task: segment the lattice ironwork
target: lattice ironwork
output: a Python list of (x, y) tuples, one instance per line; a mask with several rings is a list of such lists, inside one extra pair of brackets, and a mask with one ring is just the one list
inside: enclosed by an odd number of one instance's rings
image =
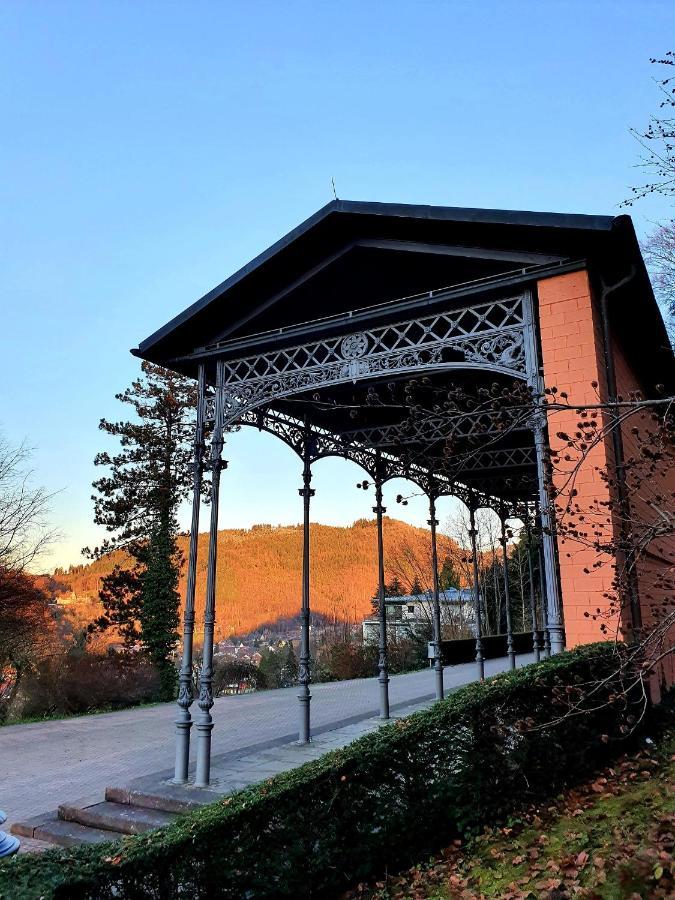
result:
[[(492, 476), (483, 473), (477, 478), (476, 484), (483, 496), (494, 497), (500, 497), (510, 509), (512, 504), (525, 498), (535, 498), (537, 491), (537, 479), (535, 474), (525, 473), (514, 473), (506, 475), (496, 475)], [(492, 503), (480, 504), (496, 509), (498, 504)]]
[(403, 478), (417, 484), (425, 493), (437, 496), (456, 496), (468, 505), (473, 499), (482, 507), (496, 508), (499, 504), (498, 495), (487, 494), (480, 486), (469, 487), (456, 480), (450, 471), (443, 469), (441, 461), (435, 470), (392, 454), (380, 451), (316, 426), (311, 426), (287, 414), (268, 409), (251, 411), (243, 415), (236, 424), (228, 426), (230, 431), (238, 430), (242, 425), (255, 427), (273, 434), (281, 439), (302, 458), (305, 451), (305, 441), (310, 443), (310, 458), (312, 462), (332, 456), (347, 459), (358, 464), (374, 481), (379, 479), (382, 483), (397, 478)]
[(347, 383), (393, 373), (411, 372), (450, 366), (476, 367), (521, 378), (526, 378), (524, 294), (454, 311), (444, 312), (353, 333), (326, 338), (315, 342), (224, 362), (224, 405), (226, 426), (250, 410), (278, 399), (331, 384)]
[[(219, 360), (223, 368), (222, 428), (231, 430), (240, 424), (253, 425), (277, 435), (298, 453), (304, 452), (305, 442), (310, 439), (312, 461), (332, 455), (355, 461), (373, 478), (384, 480), (400, 477), (416, 482), (426, 493), (453, 494), (468, 502), (479, 493), (480, 505), (495, 507), (495, 497), (513, 496), (520, 490), (529, 497), (533, 484), (530, 475), (507, 470), (535, 466), (537, 451), (526, 446), (513, 449), (479, 449), (446, 459), (421, 459), (412, 444), (427, 446), (447, 439), (492, 439), (513, 431), (532, 429), (531, 415), (516, 409), (450, 415), (432, 415), (416, 422), (408, 420), (398, 424), (355, 428), (335, 433), (272, 409), (274, 401), (320, 387), (397, 373), (414, 372), (453, 366), (498, 372), (532, 382), (535, 363), (531, 348), (532, 313), (529, 292), (470, 307), (320, 340), (312, 344), (287, 348), (236, 360)], [(209, 394), (204, 402), (206, 423), (214, 423), (215, 397)], [(461, 482), (470, 475), (470, 488)]]
[(491, 471), (514, 468), (531, 467), (536, 466), (536, 455), (534, 446), (528, 447), (502, 448), (486, 450), (478, 450), (464, 455), (456, 460), (449, 460), (448, 467), (449, 471), (454, 471), (458, 473), (470, 472), (480, 470)]
[(448, 416), (431, 415), (387, 425), (363, 427), (340, 432), (344, 437), (370, 445), (382, 447), (400, 445), (404, 442), (419, 443), (429, 445), (441, 441), (477, 438), (481, 440), (490, 439), (507, 434), (513, 431), (529, 430), (529, 413), (519, 410), (504, 408), (496, 414), (491, 412), (465, 413)]

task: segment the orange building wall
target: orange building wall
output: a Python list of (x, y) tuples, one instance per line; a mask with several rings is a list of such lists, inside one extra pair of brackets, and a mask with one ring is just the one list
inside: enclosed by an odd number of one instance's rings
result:
[[(558, 276), (540, 281), (538, 285), (538, 304), (545, 386), (568, 394), (570, 404), (593, 404), (607, 395), (599, 318), (593, 304), (587, 273), (583, 271)], [(601, 624), (610, 624), (616, 635), (616, 623), (608, 618), (609, 602), (605, 594), (611, 592), (614, 572), (612, 561), (608, 558), (601, 568), (592, 568), (599, 556), (581, 540), (559, 537), (558, 542), (563, 610), (568, 648), (608, 637), (601, 629)], [(569, 481), (578, 458), (572, 452), (572, 461), (561, 463), (553, 478), (556, 489), (565, 498), (572, 486), (577, 490), (576, 502), (587, 510), (585, 524), (590, 532), (597, 528), (604, 533), (613, 526), (606, 521), (607, 512), (602, 504), (610, 501), (609, 490), (600, 473), (613, 459), (609, 443), (604, 441), (592, 449), (574, 479), (573, 485)], [(556, 437), (558, 432), (575, 434), (579, 415), (572, 409), (549, 413), (549, 440), (552, 449), (564, 448), (566, 442)], [(592, 619), (598, 608), (606, 614), (604, 618)], [(566, 518), (560, 509), (558, 515)]]
[[(675, 470), (670, 459), (657, 467), (657, 471), (647, 479), (640, 452), (651, 425), (648, 413), (635, 413), (622, 426), (622, 435), (627, 484), (630, 497), (632, 517), (638, 529), (638, 539), (652, 523), (660, 524), (664, 509), (669, 509), (672, 515), (675, 493)], [(638, 587), (644, 631), (651, 631), (663, 619), (665, 606), (672, 607), (675, 595), (675, 578), (673, 572), (675, 561), (675, 536), (671, 533), (659, 538), (650, 540), (647, 552), (638, 564)], [(626, 400), (633, 394), (649, 396), (635, 373), (618, 341), (613, 340), (613, 351), (618, 395)], [(672, 655), (663, 660), (656, 680), (675, 685), (675, 660)], [(663, 635), (662, 651), (675, 643), (675, 628)], [(641, 432), (637, 436), (632, 432), (637, 427)]]
[[(544, 279), (538, 284), (539, 316), (545, 387), (568, 393), (571, 406), (598, 403), (608, 398), (599, 310), (594, 303), (586, 271)], [(614, 563), (606, 556), (600, 568), (593, 568), (599, 553), (581, 541), (567, 535), (557, 538), (567, 647), (622, 635), (608, 595), (613, 596)], [(557, 433), (574, 434), (578, 429), (579, 415), (572, 409), (548, 414), (549, 439), (552, 450), (565, 450), (572, 458), (557, 465), (553, 477), (555, 487), (565, 501), (572, 485), (578, 491), (574, 501), (584, 510), (585, 522), (582, 526), (590, 534), (597, 532), (600, 542), (610, 539), (616, 526), (607, 507), (610, 500), (610, 488), (600, 475), (603, 470), (612, 471), (614, 459), (611, 437), (607, 437), (591, 450), (571, 486), (568, 481), (579, 458), (576, 451), (565, 448), (566, 443)], [(638, 470), (640, 441), (632, 433), (633, 426), (646, 427), (650, 421), (637, 416), (628, 421), (622, 428), (628, 487), (633, 517), (637, 522), (649, 522), (655, 514), (645, 501), (648, 488), (662, 497), (675, 497), (675, 470), (665, 463), (648, 485), (642, 482), (639, 490), (631, 490), (631, 479)], [(665, 598), (662, 576), (675, 563), (675, 540), (670, 538), (653, 542), (638, 571), (638, 588), (644, 627), (653, 623), (653, 606)], [(646, 394), (619, 343), (613, 340), (613, 352), (618, 394), (627, 399), (633, 393)], [(675, 661), (669, 658), (661, 668), (657, 679), (675, 685)], [(610, 627), (606, 633), (601, 628), (603, 622)], [(665, 637), (665, 644), (673, 640), (673, 635)], [(598, 609), (605, 614), (593, 619)], [(558, 502), (558, 515), (564, 515)]]

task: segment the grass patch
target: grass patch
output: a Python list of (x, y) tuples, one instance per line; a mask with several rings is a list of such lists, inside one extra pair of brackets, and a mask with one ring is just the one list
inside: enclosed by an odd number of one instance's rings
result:
[(458, 840), (429, 862), (401, 875), (350, 891), (347, 898), (428, 898), (432, 900), (466, 900), (478, 897), (518, 900), (546, 898), (655, 898), (675, 896), (675, 728), (664, 733), (656, 748), (648, 742), (637, 752), (624, 757), (589, 782), (562, 794), (549, 806), (533, 808), (499, 828), (491, 829), (464, 845)]

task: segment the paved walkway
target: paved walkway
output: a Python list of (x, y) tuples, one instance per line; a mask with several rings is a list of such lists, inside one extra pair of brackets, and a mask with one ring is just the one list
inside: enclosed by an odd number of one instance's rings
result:
[[(174, 703), (105, 714), (0, 728), (0, 757), (3, 767), (0, 800), (9, 818), (8, 825), (57, 807), (62, 802), (83, 807), (100, 801), (106, 785), (123, 785), (143, 776), (165, 777), (174, 764)], [(297, 705), (296, 688), (291, 688), (216, 699), (214, 707), (213, 768), (234, 772), (251, 762), (251, 754), (259, 754), (296, 740)], [(312, 725), (315, 736), (346, 728), (377, 714), (378, 686), (376, 678), (312, 685)], [(393, 711), (433, 698), (433, 670), (427, 670), (391, 677), (390, 696)], [(449, 689), (475, 680), (475, 664), (465, 664), (445, 669), (445, 686)], [(505, 659), (486, 662), (487, 676), (507, 668)], [(531, 654), (518, 657), (519, 666), (532, 661)]]

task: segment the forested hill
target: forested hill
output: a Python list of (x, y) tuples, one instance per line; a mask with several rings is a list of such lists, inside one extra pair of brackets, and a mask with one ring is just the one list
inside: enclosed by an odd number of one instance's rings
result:
[[(302, 526), (278, 526), (256, 525), (249, 529), (219, 531), (216, 628), (217, 639), (249, 632), (264, 624), (295, 617), (300, 608), (302, 544)], [(362, 519), (347, 527), (311, 524), (311, 576), (312, 610), (343, 621), (361, 621), (371, 611), (371, 600), (377, 584), (376, 526), (374, 519)], [(385, 516), (384, 526), (387, 578), (401, 575), (403, 570), (410, 570), (411, 558), (427, 574), (430, 567), (430, 532)], [(58, 570), (43, 583), (53, 593), (91, 599), (98, 595), (101, 577), (111, 571), (115, 563), (124, 564), (124, 554), (116, 553), (88, 565), (71, 567), (69, 571)], [(197, 585), (197, 622), (201, 621), (204, 607), (207, 555), (207, 534), (200, 534)], [(447, 556), (458, 559), (459, 551), (453, 540), (439, 535), (440, 565)], [(187, 558), (187, 535), (182, 535), (179, 540), (183, 555)], [(184, 569), (179, 590), (184, 598), (185, 576)], [(428, 583), (428, 575), (419, 580)]]

